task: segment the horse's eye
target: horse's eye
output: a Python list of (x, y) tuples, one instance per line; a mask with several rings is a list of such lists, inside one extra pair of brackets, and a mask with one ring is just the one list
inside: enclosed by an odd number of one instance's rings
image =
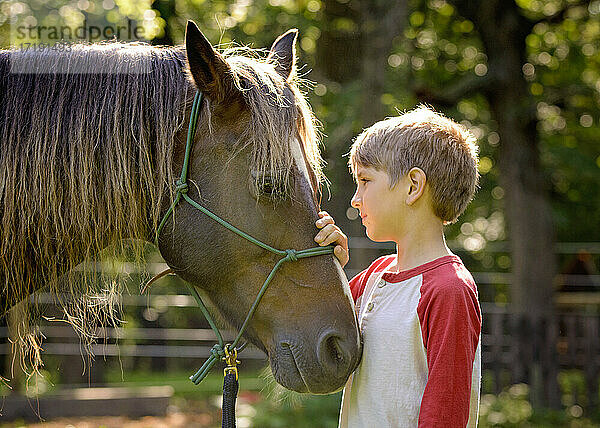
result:
[(282, 184), (277, 182), (271, 177), (264, 177), (259, 183), (259, 190), (262, 195), (267, 196), (273, 198), (278, 198), (282, 196), (284, 191)]
[(265, 194), (270, 195), (272, 194), (274, 190), (274, 186), (272, 180), (269, 178), (264, 180), (260, 187), (261, 193)]
[(255, 198), (271, 199), (273, 201), (285, 199), (287, 190), (287, 181), (288, 179), (282, 171), (276, 171), (273, 173), (266, 172), (266, 173), (255, 171), (251, 171), (250, 180), (250, 190)]

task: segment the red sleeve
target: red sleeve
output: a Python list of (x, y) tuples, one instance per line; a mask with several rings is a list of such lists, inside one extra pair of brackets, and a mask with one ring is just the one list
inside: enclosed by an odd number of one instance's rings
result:
[(454, 265), (449, 263), (450, 269), (445, 270), (446, 274), (429, 280), (424, 274), (418, 310), (424, 346), (427, 352), (428, 378), (421, 404), (419, 419), (419, 428), (432, 427), (464, 428), (468, 424), (473, 365), (481, 331), (481, 317), (475, 285), (471, 278), (457, 277)]

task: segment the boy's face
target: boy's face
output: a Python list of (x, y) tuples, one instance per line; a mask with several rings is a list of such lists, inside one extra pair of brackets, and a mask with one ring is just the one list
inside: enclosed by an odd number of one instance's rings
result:
[(390, 176), (385, 172), (374, 168), (357, 165), (355, 169), (357, 188), (350, 205), (359, 210), (363, 225), (366, 229), (367, 236), (374, 241), (397, 241), (402, 231), (401, 226), (406, 206), (402, 195), (403, 181), (390, 188)]

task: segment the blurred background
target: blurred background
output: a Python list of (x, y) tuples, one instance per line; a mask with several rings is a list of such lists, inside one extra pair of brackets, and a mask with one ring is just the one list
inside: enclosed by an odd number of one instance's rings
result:
[[(446, 236), (453, 251), (463, 259), (478, 284), (483, 315), (483, 372), (480, 426), (600, 426), (599, 397), (600, 342), (600, 0), (420, 0), (398, 1), (370, 0), (247, 0), (229, 1), (177, 0), (0, 1), (0, 48), (11, 47), (11, 24), (17, 19), (34, 26), (101, 20), (114, 24), (132, 22), (144, 29), (144, 39), (155, 45), (182, 44), (186, 20), (193, 19), (213, 44), (222, 48), (235, 44), (267, 49), (278, 36), (290, 28), (299, 28), (298, 65), (310, 102), (322, 126), (324, 155), (329, 186), (322, 205), (350, 237), (351, 260), (346, 269), (349, 278), (364, 268), (378, 255), (394, 252), (394, 246), (367, 241), (357, 212), (348, 205), (354, 189), (345, 156), (355, 135), (375, 122), (424, 102), (469, 127), (479, 140), (481, 183), (475, 198), (456, 224), (447, 227)], [(213, 338), (182, 283), (170, 276), (155, 284), (147, 297), (138, 293), (143, 271), (153, 274), (166, 267), (153, 247), (149, 247), (145, 268), (110, 259), (91, 267), (119, 273), (131, 292), (123, 298), (123, 330), (104, 330), (105, 339), (94, 346), (95, 361), (86, 356), (69, 326), (48, 322), (41, 328), (46, 337), (44, 377), (19, 374), (1, 387), (5, 400), (18, 393), (50, 395), (85, 386), (132, 387), (169, 386), (157, 391), (156, 414), (187, 415), (183, 426), (218, 426), (220, 375), (195, 388), (187, 379), (208, 352)], [(300, 397), (278, 391), (261, 371), (266, 362), (258, 351), (250, 350), (241, 372), (240, 426), (275, 427), (336, 427), (340, 394), (324, 397)], [(13, 358), (6, 320), (0, 320), (0, 363), (7, 378)], [(178, 426), (182, 419), (172, 419), (167, 426)], [(8, 418), (5, 405), (0, 427)]]

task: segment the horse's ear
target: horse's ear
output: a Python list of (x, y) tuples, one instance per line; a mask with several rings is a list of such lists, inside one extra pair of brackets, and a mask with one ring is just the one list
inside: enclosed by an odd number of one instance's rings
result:
[(298, 29), (290, 29), (285, 33), (277, 38), (277, 39), (272, 46), (267, 59), (274, 60), (277, 72), (287, 81), (294, 74), (295, 70), (296, 55), (295, 54), (295, 47), (298, 33)]
[(204, 35), (193, 21), (187, 21), (185, 40), (186, 52), (189, 68), (198, 90), (204, 92), (208, 98), (218, 101), (222, 100), (228, 91), (228, 83), (231, 78), (229, 71), (229, 67), (225, 60), (212, 46)]

